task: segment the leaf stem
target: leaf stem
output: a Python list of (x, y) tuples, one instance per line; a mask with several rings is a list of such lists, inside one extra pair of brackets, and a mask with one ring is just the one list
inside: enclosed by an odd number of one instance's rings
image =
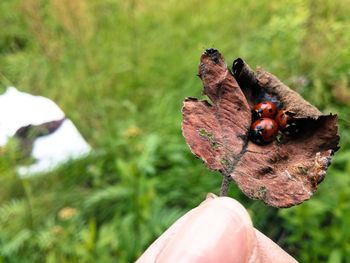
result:
[(227, 191), (228, 193), (229, 186), (232, 180), (231, 176), (223, 175), (223, 179), (220, 192), (220, 196), (227, 196)]

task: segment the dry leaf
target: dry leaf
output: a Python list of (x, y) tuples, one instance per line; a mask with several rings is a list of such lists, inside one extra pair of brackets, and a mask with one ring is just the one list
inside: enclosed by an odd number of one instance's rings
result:
[[(199, 100), (195, 98), (186, 98), (182, 110), (184, 118), (182, 125), (183, 134), (193, 153), (204, 161), (209, 169), (220, 171), (225, 178), (232, 178), (247, 196), (256, 199), (261, 199), (267, 204), (277, 207), (289, 207), (301, 203), (310, 198), (324, 178), (328, 167), (331, 163), (331, 155), (339, 149), (338, 144), (340, 138), (337, 132), (337, 115), (324, 115), (317, 109), (305, 100), (297, 93), (287, 87), (274, 76), (260, 68), (254, 73), (242, 59), (234, 60), (232, 74), (221, 54), (217, 50), (209, 49), (201, 57), (198, 74), (203, 82), (203, 94), (208, 96), (213, 105), (206, 100)], [(300, 126), (301, 130), (298, 134), (292, 137), (282, 136), (282, 140), (261, 146), (249, 141), (248, 135), (251, 122), (251, 108), (261, 100), (274, 102), (278, 108), (286, 110), (294, 116)]]

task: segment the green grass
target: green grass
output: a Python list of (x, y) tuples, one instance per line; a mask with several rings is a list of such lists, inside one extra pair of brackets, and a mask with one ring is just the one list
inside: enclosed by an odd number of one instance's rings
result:
[[(152, 241), (179, 217), (202, 201), (208, 192), (218, 193), (221, 182), (220, 175), (207, 170), (199, 159), (192, 155), (181, 133), (181, 109), (184, 96), (201, 97), (202, 84), (196, 75), (200, 54), (208, 47), (219, 48), (229, 65), (236, 57), (241, 57), (253, 67), (260, 65), (277, 76), (325, 112), (338, 113), (342, 147), (335, 157), (326, 179), (312, 199), (296, 207), (280, 210), (247, 199), (236, 186), (231, 186), (229, 194), (243, 203), (252, 216), (255, 226), (278, 243), (301, 262), (349, 262), (350, 187), (349, 189), (350, 159), (350, 34), (349, 1), (266, 1), (205, 1), (191, 0), (180, 3), (175, 1), (49, 0), (2, 0), (0, 4), (0, 93), (12, 85), (23, 91), (50, 97), (65, 111), (95, 150), (87, 159), (68, 163), (56, 171), (39, 178), (20, 180), (13, 171), (20, 154), (15, 141), (0, 150), (0, 262), (130, 262), (136, 259)], [(63, 211), (68, 211), (68, 215), (62, 216)]]

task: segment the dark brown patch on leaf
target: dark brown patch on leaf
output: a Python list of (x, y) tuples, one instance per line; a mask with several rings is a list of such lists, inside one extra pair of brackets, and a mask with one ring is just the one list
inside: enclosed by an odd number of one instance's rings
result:
[[(331, 156), (338, 148), (339, 137), (337, 133), (337, 115), (323, 115), (320, 111), (282, 83), (275, 77), (259, 68), (257, 76), (242, 59), (238, 59), (233, 62), (233, 76), (220, 53), (216, 50), (208, 49), (201, 57), (198, 74), (203, 82), (203, 94), (208, 96), (214, 105), (205, 100), (198, 100), (194, 98), (187, 98), (184, 103), (183, 111), (184, 120), (182, 126), (183, 134), (193, 153), (204, 161), (209, 169), (221, 171), (225, 179), (230, 176), (238, 185), (247, 196), (256, 199), (261, 199), (267, 204), (278, 207), (288, 207), (301, 203), (310, 198), (325, 177), (327, 168), (331, 163)], [(260, 101), (270, 101), (275, 103), (279, 109), (285, 109), (297, 119), (300, 132), (293, 136), (283, 136), (269, 144), (263, 145), (255, 144), (247, 139), (251, 122), (251, 108)]]

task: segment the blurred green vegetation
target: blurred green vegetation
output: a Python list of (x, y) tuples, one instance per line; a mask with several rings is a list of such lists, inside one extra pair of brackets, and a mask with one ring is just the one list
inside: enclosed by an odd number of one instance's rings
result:
[(276, 209), (246, 198), (236, 186), (231, 186), (229, 195), (239, 200), (250, 212), (256, 227), (280, 245), (301, 262), (350, 262), (350, 19), (350, 1), (311, 0), (213, 1), (188, 0), (181, 3), (175, 0), (159, 1), (75, 0), (1, 0), (0, 5), (0, 94), (11, 84), (23, 91), (50, 97), (65, 111), (95, 150), (88, 158), (66, 164), (54, 172), (31, 179), (19, 179), (14, 169), (19, 157), (19, 150), (16, 142), (12, 140), (0, 150), (0, 262), (131, 262), (138, 258), (147, 246), (178, 218), (203, 200), (208, 192), (218, 193), (221, 182), (220, 175), (207, 170), (199, 159), (194, 159), (181, 134), (181, 108), (185, 96), (201, 97), (202, 84), (196, 74), (200, 55), (206, 47), (218, 48), (229, 63), (241, 56), (252, 67), (259, 65), (271, 72), (325, 112), (338, 113), (341, 138), (341, 149), (335, 156), (333, 164), (324, 182), (311, 200), (290, 209)]

